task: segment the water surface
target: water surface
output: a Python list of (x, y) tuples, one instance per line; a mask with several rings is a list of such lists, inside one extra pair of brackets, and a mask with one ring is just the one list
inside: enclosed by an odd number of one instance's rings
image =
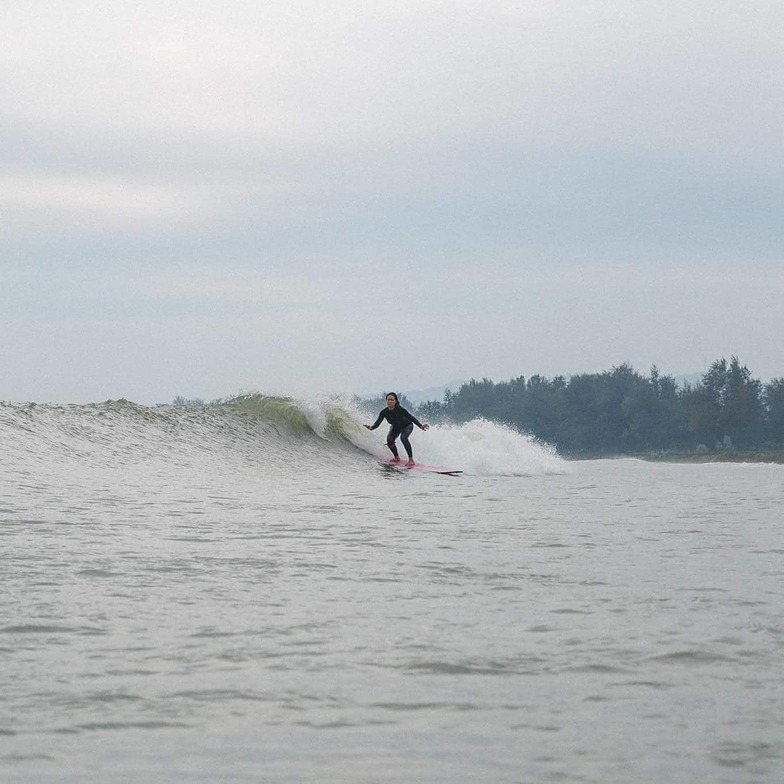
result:
[(0, 780), (12, 782), (596, 782), (778, 782), (784, 765), (784, 604), (783, 467), (764, 465), (668, 465), (626, 460), (567, 463), (519, 435), (479, 421), (414, 437), (424, 462), (458, 461), (468, 472), (460, 478), (389, 471), (372, 458), (383, 437), (364, 433), (351, 409), (255, 400), (242, 406), (201, 409), (148, 409), (123, 402), (84, 407), (0, 406), (0, 558)]

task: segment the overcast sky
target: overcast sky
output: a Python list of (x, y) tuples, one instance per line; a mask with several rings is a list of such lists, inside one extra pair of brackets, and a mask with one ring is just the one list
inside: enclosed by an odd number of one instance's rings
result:
[(418, 389), (456, 380), (603, 371), (627, 361), (644, 373), (655, 363), (666, 374), (701, 372), (714, 359), (735, 354), (761, 379), (784, 376), (784, 8), (780, 0), (735, 3), (701, 0), (400, 1), (344, 0), (111, 2), (4, 0), (0, 23), (0, 400), (81, 402), (123, 397), (148, 404), (180, 396), (212, 398), (250, 391), (296, 394)]

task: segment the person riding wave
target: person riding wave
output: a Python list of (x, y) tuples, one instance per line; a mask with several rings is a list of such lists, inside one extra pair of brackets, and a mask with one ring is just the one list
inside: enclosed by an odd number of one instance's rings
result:
[(407, 466), (414, 466), (413, 454), (409, 438), (415, 424), (424, 431), (429, 429), (429, 424), (423, 424), (412, 414), (400, 405), (397, 393), (391, 392), (386, 395), (387, 408), (381, 410), (375, 423), (371, 425), (363, 425), (369, 430), (375, 430), (384, 419), (391, 425), (387, 437), (386, 444), (393, 454), (393, 463), (399, 463), (400, 459), (395, 441), (399, 436), (408, 456)]

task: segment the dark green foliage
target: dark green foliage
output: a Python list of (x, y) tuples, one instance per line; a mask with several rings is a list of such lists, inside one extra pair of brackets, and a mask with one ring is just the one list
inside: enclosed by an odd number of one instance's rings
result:
[(716, 360), (704, 375), (700, 385), (687, 391), (686, 400), (689, 424), (699, 443), (716, 448), (752, 448), (760, 446), (766, 441), (766, 414), (762, 384), (752, 377), (747, 367), (741, 366), (737, 358), (733, 356), (728, 364), (725, 359)]
[(555, 444), (562, 452), (586, 455), (643, 453), (677, 451), (781, 448), (784, 444), (784, 379), (776, 379), (767, 385), (760, 384), (734, 355), (728, 363), (724, 358), (714, 362), (697, 385), (680, 388), (672, 376), (661, 375), (655, 365), (648, 376), (641, 375), (626, 363), (605, 372), (547, 379), (538, 375), (497, 383), (485, 378), (480, 381), (472, 380), (455, 392), (447, 391), (443, 402), (430, 401), (417, 409), (420, 415), (432, 421), (447, 420), (459, 422), (481, 417), (511, 425), (544, 441)]
[(764, 387), (764, 399), (767, 429), (768, 444), (774, 446), (784, 446), (784, 378), (776, 378)]

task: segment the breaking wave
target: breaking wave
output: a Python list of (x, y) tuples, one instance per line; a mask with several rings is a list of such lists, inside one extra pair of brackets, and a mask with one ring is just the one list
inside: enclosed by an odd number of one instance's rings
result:
[[(0, 404), (0, 432), (4, 449), (0, 465), (7, 469), (23, 464), (72, 463), (116, 468), (141, 462), (158, 464), (163, 471), (166, 464), (197, 466), (215, 458), (259, 462), (284, 470), (305, 465), (335, 464), (335, 470), (346, 470), (338, 464), (348, 459), (387, 458), (384, 426), (370, 433), (362, 425), (373, 420), (378, 412), (366, 410), (354, 400), (308, 400), (253, 394), (201, 406), (162, 405), (149, 407), (122, 400), (86, 405)], [(418, 462), (459, 469), (474, 475), (535, 475), (565, 472), (566, 463), (550, 447), (508, 427), (479, 419), (465, 423), (435, 425), (426, 433), (415, 431), (412, 441)]]

